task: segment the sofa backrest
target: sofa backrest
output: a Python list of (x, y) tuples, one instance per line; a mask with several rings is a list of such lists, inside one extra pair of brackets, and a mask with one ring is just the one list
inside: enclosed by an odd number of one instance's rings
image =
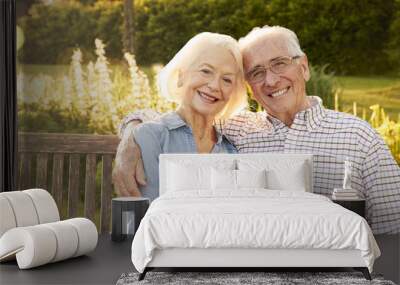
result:
[(50, 193), (43, 189), (30, 189), (22, 191), (12, 191), (0, 193), (0, 237), (9, 230), (16, 227), (24, 227), (47, 223), (56, 222), (60, 220), (59, 210), (53, 198)]

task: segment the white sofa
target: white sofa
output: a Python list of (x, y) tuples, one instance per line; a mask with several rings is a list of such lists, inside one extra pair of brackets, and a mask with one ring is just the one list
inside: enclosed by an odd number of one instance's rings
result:
[(52, 197), (46, 190), (40, 189), (28, 189), (30, 190), (6, 192), (0, 193), (0, 262), (16, 259), (20, 269), (26, 269), (86, 254), (94, 249), (97, 244), (98, 235), (96, 227), (91, 221), (85, 218), (77, 218), (61, 221), (56, 203)]

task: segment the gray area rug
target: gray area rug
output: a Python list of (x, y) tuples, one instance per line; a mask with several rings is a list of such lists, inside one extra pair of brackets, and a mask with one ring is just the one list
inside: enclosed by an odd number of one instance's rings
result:
[(130, 285), (139, 284), (137, 285), (154, 284), (161, 285), (166, 284), (177, 285), (196, 284), (231, 285), (235, 284), (239, 285), (254, 284), (281, 285), (313, 284), (330, 285), (356, 285), (360, 284), (377, 285), (396, 285), (391, 281), (384, 280), (382, 276), (372, 275), (373, 281), (366, 280), (361, 272), (148, 272), (144, 280), (138, 281), (139, 273), (132, 273), (122, 274), (116, 285)]

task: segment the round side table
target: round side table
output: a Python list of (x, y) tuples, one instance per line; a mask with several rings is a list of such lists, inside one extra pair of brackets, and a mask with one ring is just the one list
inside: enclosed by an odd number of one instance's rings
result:
[(148, 198), (138, 197), (119, 197), (112, 199), (112, 230), (111, 237), (112, 241), (122, 241), (128, 238), (133, 238), (133, 237), (137, 230), (141, 221), (145, 214), (150, 204), (150, 200)]

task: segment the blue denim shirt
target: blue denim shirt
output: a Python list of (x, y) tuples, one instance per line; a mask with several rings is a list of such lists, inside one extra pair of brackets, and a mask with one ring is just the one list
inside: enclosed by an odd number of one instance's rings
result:
[[(191, 127), (187, 125), (185, 121), (175, 112), (171, 112), (162, 116), (156, 121), (147, 122), (142, 124), (134, 129), (133, 134), (136, 142), (140, 146), (145, 170), (147, 186), (141, 188), (142, 195), (153, 200), (159, 196), (159, 155), (162, 153), (197, 153), (196, 144), (193, 136)], [(221, 133), (217, 131), (217, 142), (212, 149), (211, 153), (237, 153), (236, 149)]]

